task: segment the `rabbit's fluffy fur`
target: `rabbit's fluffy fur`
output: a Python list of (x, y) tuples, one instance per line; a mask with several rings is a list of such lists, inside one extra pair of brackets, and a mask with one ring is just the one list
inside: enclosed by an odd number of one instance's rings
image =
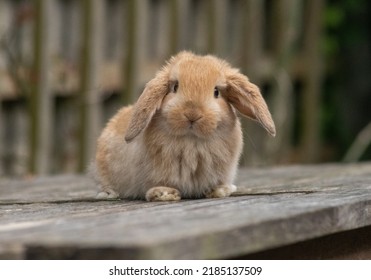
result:
[(146, 86), (136, 104), (121, 109), (108, 123), (98, 140), (95, 164), (95, 177), (100, 186), (97, 198), (116, 198), (145, 199), (152, 201), (178, 200), (182, 198), (220, 197), (229, 196), (236, 188), (233, 184), (242, 148), (242, 134), (240, 121), (236, 114), (237, 109), (241, 114), (257, 121), (274, 137), (275, 127), (268, 108), (257, 87), (236, 69), (232, 68), (228, 63), (213, 56), (199, 56), (189, 52), (182, 52), (170, 59), (167, 63)]

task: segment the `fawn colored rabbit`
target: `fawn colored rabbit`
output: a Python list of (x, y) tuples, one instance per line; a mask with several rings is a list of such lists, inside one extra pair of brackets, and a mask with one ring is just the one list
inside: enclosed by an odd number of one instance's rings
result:
[(189, 52), (182, 52), (171, 58), (168, 62), (147, 85), (136, 103), (132, 106), (122, 108), (108, 123), (98, 140), (94, 171), (94, 175), (101, 189), (96, 198), (116, 198), (145, 199), (149, 201), (171, 201), (183, 198), (218, 197), (226, 197), (237, 189), (233, 184), (243, 143), (241, 126), (236, 110), (241, 114), (260, 123), (270, 135), (275, 136), (275, 126), (265, 102), (257, 86), (251, 83), (248, 78), (224, 61), (212, 56), (199, 56)]

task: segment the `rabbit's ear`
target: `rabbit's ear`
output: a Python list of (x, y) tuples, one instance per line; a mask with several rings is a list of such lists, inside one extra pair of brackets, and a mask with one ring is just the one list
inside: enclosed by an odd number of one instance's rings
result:
[(160, 108), (162, 101), (168, 91), (169, 85), (169, 74), (168, 67), (164, 67), (152, 80), (147, 83), (145, 88), (143, 92), (134, 106), (132, 115), (125, 137), (126, 142), (130, 142), (148, 125), (156, 111)]
[(276, 133), (275, 125), (273, 121), (270, 113), (268, 109), (267, 105), (262, 96), (258, 87), (250, 82), (247, 77), (237, 71), (234, 69), (226, 74), (227, 87), (224, 93), (224, 97), (243, 115), (252, 119), (259, 122), (266, 130), (270, 135), (274, 137)]

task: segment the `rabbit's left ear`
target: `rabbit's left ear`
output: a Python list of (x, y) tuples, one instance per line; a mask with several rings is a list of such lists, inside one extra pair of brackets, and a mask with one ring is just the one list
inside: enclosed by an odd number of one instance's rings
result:
[(169, 89), (169, 71), (168, 67), (164, 67), (151, 81), (149, 81), (146, 85), (145, 89), (134, 106), (133, 111), (131, 118), (125, 137), (125, 142), (130, 142), (145, 128), (146, 128), (155, 113), (160, 107), (163, 99), (167, 93)]
[(224, 93), (224, 97), (243, 115), (252, 119), (259, 122), (265, 129), (270, 135), (274, 137), (276, 133), (275, 125), (273, 121), (270, 113), (266, 103), (262, 96), (258, 87), (250, 82), (247, 77), (237, 71), (234, 69), (226, 74), (227, 87)]

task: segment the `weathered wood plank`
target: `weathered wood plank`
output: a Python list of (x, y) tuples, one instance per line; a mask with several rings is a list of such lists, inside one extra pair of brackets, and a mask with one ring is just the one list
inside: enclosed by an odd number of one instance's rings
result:
[(48, 178), (30, 179), (21, 181), (1, 179), (0, 184), (0, 205), (16, 203), (20, 204), (25, 203), (32, 203), (65, 201), (90, 199), (94, 198), (96, 191), (95, 187), (91, 181), (84, 176), (76, 175), (64, 175), (60, 176), (56, 176)]
[(234, 197), (222, 199), (210, 199), (188, 200), (171, 203), (149, 203), (141, 201), (94, 201), (95, 187), (85, 176), (63, 176), (52, 178), (43, 178), (30, 181), (0, 181), (0, 257), (7, 258), (115, 258), (153, 258), (158, 259), (171, 258), (228, 258), (278, 247), (318, 237), (371, 225), (371, 164), (341, 165), (299, 166), (240, 170), (238, 182), (239, 190)]
[(362, 228), (338, 233), (290, 245), (253, 254), (242, 256), (243, 259), (251, 259), (258, 260), (262, 259), (267, 260), (328, 260), (371, 260), (371, 226)]

